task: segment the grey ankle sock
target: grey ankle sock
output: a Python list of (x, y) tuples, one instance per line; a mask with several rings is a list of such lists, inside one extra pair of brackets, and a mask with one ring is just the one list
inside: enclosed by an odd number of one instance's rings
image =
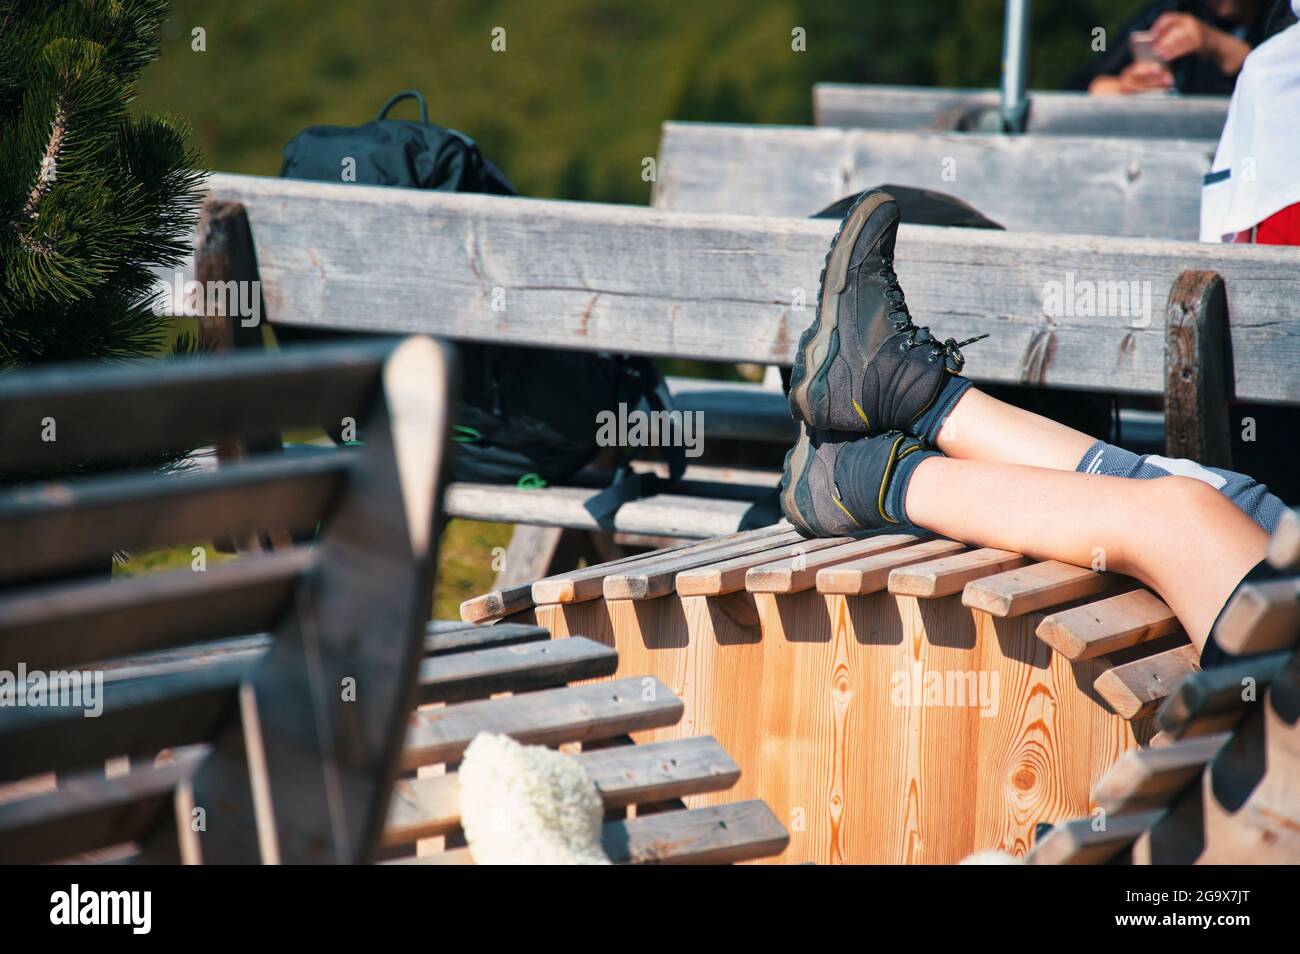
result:
[[(871, 479), (865, 440), (858, 440), (847, 445), (838, 452), (835, 468), (835, 480), (844, 505), (856, 519), (877, 513), (879, 485)], [(929, 457), (942, 456), (940, 452), (930, 449), (914, 450), (896, 461), (885, 495), (885, 514), (904, 525), (911, 525), (906, 513), (905, 502), (907, 488), (913, 473), (921, 461)]]
[(959, 375), (949, 375), (944, 382), (937, 397), (931, 405), (917, 420), (910, 429), (912, 434), (933, 446), (944, 422), (960, 398), (972, 385), (971, 381)]

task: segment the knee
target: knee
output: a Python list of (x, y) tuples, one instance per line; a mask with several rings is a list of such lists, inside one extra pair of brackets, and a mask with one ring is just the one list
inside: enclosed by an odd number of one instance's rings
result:
[(1177, 515), (1189, 517), (1222, 508), (1234, 508), (1233, 504), (1215, 488), (1201, 480), (1191, 477), (1172, 475), (1154, 479), (1146, 482), (1147, 486), (1162, 505), (1171, 508)]

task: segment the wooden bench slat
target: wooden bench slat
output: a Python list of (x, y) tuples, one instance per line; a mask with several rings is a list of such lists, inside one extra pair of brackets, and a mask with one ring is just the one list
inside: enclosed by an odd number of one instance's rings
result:
[(108, 758), (123, 755), (153, 755), (164, 749), (208, 741), (213, 730), (235, 705), (235, 692), (260, 657), (241, 653), (192, 670), (119, 681), (105, 681), (101, 696), (102, 714), (87, 719), (83, 709), (67, 707), (6, 707), (0, 711), (0, 781), (17, 779), (47, 771), (101, 765)]
[(745, 590), (756, 593), (794, 593), (809, 589), (815, 585), (818, 571), (823, 568), (848, 561), (899, 549), (918, 541), (919, 537), (914, 534), (899, 533), (879, 535), (824, 549), (810, 555), (805, 552), (750, 568), (745, 575)]
[(1182, 627), (1173, 612), (1158, 596), (1146, 589), (1137, 589), (1079, 606), (1056, 611), (1042, 620), (1036, 630), (1036, 635), (1056, 651), (1072, 661), (1090, 659), (1179, 632)]
[(625, 503), (613, 515), (612, 526), (602, 525), (584, 507), (601, 492), (598, 488), (550, 487), (539, 490), (528, 490), (508, 486), (463, 483), (450, 484), (445, 499), (445, 512), (453, 518), (564, 527), (595, 532), (605, 530), (704, 539), (734, 533), (751, 505), (751, 501), (724, 499), (711, 491), (709, 496), (658, 494)]
[(1058, 824), (1040, 840), (1026, 858), (1028, 864), (1073, 865), (1089, 865), (1106, 864), (1114, 860), (1139, 837), (1161, 818), (1161, 810), (1107, 817), (1105, 830), (1094, 830), (1092, 818), (1075, 819)]
[(766, 550), (759, 550), (680, 570), (674, 578), (673, 586), (680, 596), (697, 595), (722, 595), (744, 589), (746, 575), (751, 568), (782, 558), (815, 553), (851, 542), (852, 538), (846, 537), (807, 539), (800, 537), (794, 541)]
[[(1103, 136), (1130, 136), (1217, 140), (1226, 118), (1228, 98), (1220, 96), (1180, 96), (1173, 102), (1156, 97), (1099, 97), (1077, 92), (1029, 90), (1028, 130), (1035, 134)], [(904, 129), (954, 128), (958, 119), (972, 110), (998, 110), (1000, 101), (998, 90), (832, 83), (816, 83), (812, 95), (817, 126)]]
[(1184, 677), (1198, 671), (1200, 653), (1192, 643), (1187, 644), (1115, 666), (1102, 673), (1094, 682), (1094, 689), (1119, 715), (1131, 720), (1153, 713), (1165, 699), (1173, 692)]
[(583, 637), (572, 637), (488, 648), (425, 659), (420, 666), (418, 697), (420, 703), (451, 702), (480, 698), (499, 692), (519, 692), (562, 685), (570, 681), (612, 675), (617, 668), (618, 654), (614, 649)]
[(1007, 229), (1194, 240), (1199, 236), (1199, 191), (1215, 147), (1213, 142), (1190, 143), (1167, 139), (1095, 137), (1081, 150), (1077, 138), (1044, 135), (1014, 136), (964, 133), (668, 122), (663, 125), (652, 205), (687, 212), (805, 217), (866, 188), (892, 183), (943, 191), (967, 202)]
[(173, 763), (146, 767), (112, 778), (92, 772), (60, 777), (58, 788), (45, 794), (0, 806), (0, 864), (38, 864), (56, 861), (106, 846), (135, 841), (157, 823), (175, 823), (172, 800), (176, 786), (193, 774), (198, 753), (181, 751)]
[[(581, 752), (576, 757), (601, 794), (607, 808), (660, 801), (731, 788), (740, 777), (740, 769), (713, 737), (688, 737), (683, 739)], [(459, 782), (456, 773), (431, 778), (398, 780), (385, 833), (385, 844), (399, 844), (450, 832), (460, 825)]]
[(818, 571), (816, 582), (818, 591), (823, 594), (862, 595), (878, 592), (886, 588), (890, 572), (895, 568), (917, 563), (929, 562), (936, 558), (965, 551), (965, 545), (952, 540), (934, 539), (913, 545), (822, 568)]
[(603, 596), (607, 600), (623, 599), (640, 600), (652, 599), (672, 592), (678, 575), (684, 571), (716, 562), (766, 553), (778, 546), (807, 544), (796, 530), (783, 528), (779, 532), (737, 539), (720, 546), (691, 553), (674, 554), (662, 560), (643, 563), (605, 577), (602, 587)]
[(675, 560), (709, 557), (733, 545), (744, 547), (762, 547), (792, 532), (790, 526), (782, 521), (771, 526), (729, 534), (718, 538), (682, 544), (546, 578), (533, 584), (533, 599), (537, 605), (580, 602), (600, 597), (603, 593), (606, 578), (625, 570), (634, 573), (645, 568), (661, 568)]
[(1256, 701), (1264, 699), (1265, 690), (1285, 669), (1292, 655), (1287, 652), (1278, 652), (1232, 662), (1228, 665), (1194, 673), (1179, 683), (1156, 716), (1160, 728), (1176, 739), (1213, 734), (1231, 728), (1239, 719), (1249, 703), (1242, 698), (1248, 687)]
[[(646, 208), (395, 189), (364, 189), (342, 184), (217, 174), (208, 181), (214, 198), (245, 202), (255, 234), (268, 315), (273, 323), (325, 327), (346, 316), (352, 331), (421, 331), (451, 338), (789, 365), (809, 314), (788, 304), (791, 288), (813, 289), (836, 223), (830, 221), (666, 212)], [(1297, 397), (1293, 369), (1300, 360), (1300, 330), (1286, 320), (1300, 285), (1290, 249), (905, 225), (899, 231), (898, 273), (913, 311), (956, 340), (991, 331), (965, 368), (974, 379), (1163, 395), (1165, 388), (1166, 301), (1184, 270), (1213, 270), (1223, 276), (1232, 303), (1231, 350), (1236, 398), (1245, 401), (1283, 401)], [(1073, 281), (1116, 290), (1137, 281), (1143, 303), (1140, 314), (1057, 315), (1044, 327), (1044, 289)], [(642, 531), (701, 537), (735, 529), (721, 521), (705, 529), (699, 516), (686, 522), (658, 521)], [(495, 282), (510, 298), (509, 314), (484, 322), (481, 301)], [(492, 487), (473, 509), (491, 514), (492, 493), (510, 498), (509, 488)], [(382, 271), (355, 269), (360, 257), (385, 259)], [(720, 257), (743, 264), (737, 268), (700, 268)], [(472, 240), (487, 233), (505, 237), (489, 246)], [(655, 269), (634, 267), (653, 249)], [(521, 521), (554, 524), (568, 513)], [(437, 294), (440, 308), (422, 307)]]
[(1163, 809), (1183, 790), (1196, 779), (1228, 738), (1228, 734), (1218, 734), (1173, 743), (1159, 747), (1131, 750), (1121, 757), (1093, 788), (1092, 799), (1097, 806), (1111, 815)]
[(160, 483), (149, 474), (114, 474), (68, 482), (56, 494), (45, 489), (46, 484), (0, 492), (0, 535), (25, 541), (22, 547), (0, 548), (0, 580), (16, 580), (62, 570), (79, 570), (123, 549), (139, 549), (279, 529), (291, 532), (312, 532), (351, 465), (347, 451), (333, 454), (294, 459), (271, 457), (235, 462), (217, 471), (179, 476)]
[(1100, 593), (1118, 582), (1114, 576), (1054, 560), (1031, 564), (968, 582), (964, 588), (962, 601), (965, 606), (987, 612), (999, 618), (1017, 617), (1046, 607)]
[[(767, 806), (756, 800), (686, 810), (666, 812), (626, 820), (607, 822), (602, 831), (602, 848), (614, 864), (726, 864), (779, 854), (788, 844), (789, 836)], [(475, 863), (468, 848), (425, 856), (398, 860), (398, 864), (459, 865)]]
[(889, 593), (924, 598), (939, 598), (960, 592), (969, 581), (1023, 565), (1029, 562), (1024, 556), (1010, 551), (991, 548), (982, 548), (925, 562), (898, 567), (890, 571), (887, 585)]
[(424, 649), (425, 655), (435, 657), (478, 649), (540, 641), (550, 639), (550, 632), (542, 627), (523, 624), (502, 623), (486, 626), (450, 621), (431, 621), (426, 630)]
[(462, 619), (468, 622), (484, 623), (503, 618), (528, 609), (534, 605), (532, 597), (531, 583), (522, 583), (498, 589), (463, 601), (459, 609)]
[(683, 704), (665, 685), (652, 677), (632, 677), (616, 681), (547, 690), (514, 697), (465, 703), (419, 710), (411, 718), (402, 760), (403, 768), (456, 761), (480, 730), (508, 734), (521, 743), (555, 745), (567, 742), (602, 739), (675, 724), (683, 714)]
[[(160, 436), (165, 434), (172, 448), (195, 447), (312, 427), (337, 426), (346, 415), (363, 421), (384, 361), (392, 349), (392, 343), (356, 341), (347, 348), (305, 345), (276, 352), (243, 354), (218, 361), (205, 360), (158, 362), (148, 367), (148, 387), (121, 374), (116, 367), (65, 366), (25, 369), (23, 375), (0, 379), (0, 447), (5, 447), (5, 466), (15, 472), (59, 468), (97, 458), (127, 460), (156, 453)], [(40, 440), (47, 416), (57, 422), (57, 441)]]
[(227, 565), (215, 566), (203, 572), (182, 570), (117, 580), (106, 578), (80, 583), (61, 583), (27, 589), (10, 596), (0, 596), (0, 646), (6, 659), (21, 660), (32, 670), (49, 670), (229, 636), (267, 631), (291, 595), (296, 578), (313, 564), (313, 553), (305, 548), (293, 548), (267, 554), (249, 555)]
[(1300, 577), (1243, 583), (1234, 594), (1217, 623), (1214, 632), (1215, 639), (1224, 651), (1234, 655), (1249, 655), (1285, 649), (1300, 640)]

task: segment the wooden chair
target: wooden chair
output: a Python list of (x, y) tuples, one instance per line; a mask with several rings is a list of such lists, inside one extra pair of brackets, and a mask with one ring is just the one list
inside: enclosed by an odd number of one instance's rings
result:
[[(478, 731), (499, 731), (536, 744), (583, 743), (582, 759), (611, 809), (605, 849), (617, 861), (734, 861), (781, 851), (786, 831), (760, 801), (679, 812), (681, 796), (730, 788), (740, 771), (712, 739), (597, 753), (637, 729), (676, 722), (682, 703), (653, 679), (566, 688), (566, 682), (612, 674), (618, 654), (583, 637), (552, 641), (539, 627), (429, 622), (451, 365), (429, 338), (395, 343), (348, 344), (140, 368), (59, 368), (0, 377), (0, 450), (14, 471), (49, 473), (100, 459), (138, 459), (207, 442), (271, 452), (229, 462), (219, 470), (167, 476), (139, 471), (42, 478), (0, 493), (0, 671), (62, 674), (86, 705), (0, 707), (0, 861), (361, 862), (393, 854), (418, 839), (457, 832), (460, 808), (453, 764)], [(211, 539), (238, 538), (242, 554), (231, 564), (114, 581), (104, 572), (116, 551)], [(278, 454), (280, 430), (335, 425), (351, 417), (364, 444), (300, 458)], [(639, 802), (638, 818), (618, 820), (611, 813)], [(463, 850), (440, 860), (471, 861)]]
[[(232, 358), (120, 367), (56, 367), (0, 377), (0, 457), (16, 472), (68, 473), (101, 461), (142, 461), (206, 442), (241, 442), (276, 429), (356, 422), (365, 445), (307, 459), (251, 457), (216, 472), (170, 476), (142, 470), (45, 477), (0, 493), (0, 669), (71, 674), (102, 687), (97, 718), (73, 705), (0, 708), (0, 780), (9, 782), (56, 771), (56, 789), (0, 807), (0, 859), (39, 862), (130, 842), (144, 861), (362, 862), (372, 857), (384, 822), (411, 706), (431, 597), (431, 577), (451, 369), (441, 347), (425, 337), (401, 341), (312, 348)], [(113, 581), (103, 572), (116, 552), (218, 538), (310, 534), (319, 525), (318, 543), (244, 555), (232, 564)], [(144, 761), (125, 774), (104, 778), (104, 760), (124, 756)], [(270, 634), (261, 641), (221, 642), (250, 634)]]
[[(1295, 609), (1300, 578), (1285, 578), (1242, 587), (1225, 610), (1214, 634), (1222, 646), (1244, 657), (1218, 669), (1188, 674), (1162, 704), (1157, 719), (1161, 731), (1150, 747), (1128, 752), (1093, 789), (1094, 816), (1061, 823), (1037, 843), (1028, 860), (1041, 864), (1144, 863), (1300, 863), (1300, 654), (1295, 651), (1300, 629)], [(1293, 510), (1285, 515), (1271, 542), (1270, 561), (1281, 570), (1300, 570), (1295, 543), (1300, 519)]]

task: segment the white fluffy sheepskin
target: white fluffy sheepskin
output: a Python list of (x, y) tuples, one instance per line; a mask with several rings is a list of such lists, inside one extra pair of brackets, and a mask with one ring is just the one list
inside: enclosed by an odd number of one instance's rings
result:
[(1025, 863), (1023, 859), (1002, 851), (989, 849), (973, 853), (960, 861), (959, 865), (1021, 865)]
[(468, 846), (476, 864), (610, 864), (599, 843), (604, 809), (596, 787), (576, 758), (539, 746), (523, 746), (505, 735), (480, 732), (465, 751), (458, 774), (460, 783), (461, 818)]

